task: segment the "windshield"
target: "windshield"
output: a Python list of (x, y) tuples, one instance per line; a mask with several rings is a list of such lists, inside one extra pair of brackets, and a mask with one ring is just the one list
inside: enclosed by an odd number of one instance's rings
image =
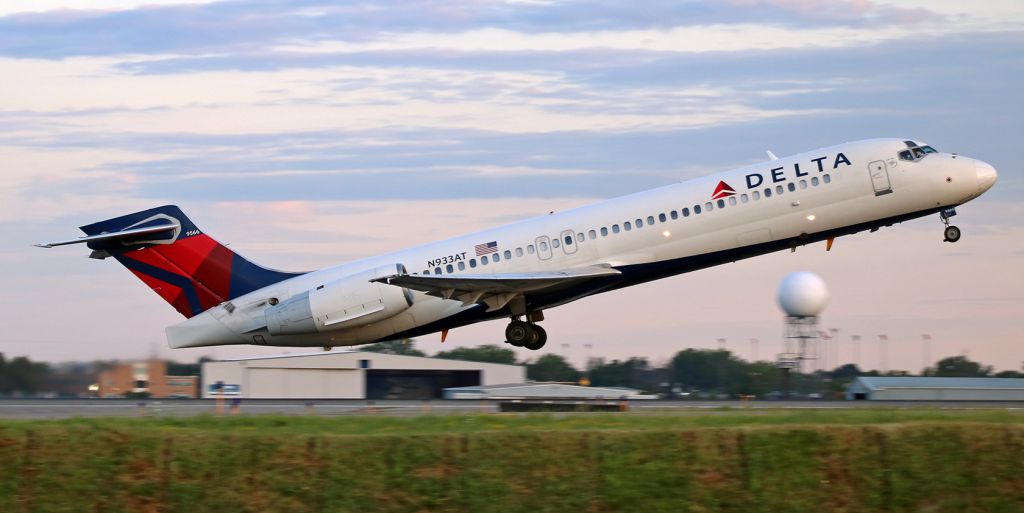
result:
[(939, 153), (932, 147), (927, 145), (921, 146), (918, 145), (912, 141), (905, 141), (905, 142), (909, 149), (898, 152), (900, 160), (909, 161), (917, 161), (923, 158), (928, 154), (933, 153)]

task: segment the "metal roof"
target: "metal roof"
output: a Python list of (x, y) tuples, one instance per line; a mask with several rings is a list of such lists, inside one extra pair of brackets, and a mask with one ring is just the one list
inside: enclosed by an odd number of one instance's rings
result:
[(932, 388), (955, 389), (1024, 389), (1024, 379), (1016, 378), (973, 377), (914, 377), (862, 376), (857, 378), (857, 382), (869, 389), (873, 390), (895, 388)]
[(304, 353), (288, 354), (218, 359), (211, 362), (241, 362), (298, 358), (334, 358), (358, 355), (363, 355), (380, 359), (417, 359), (450, 362), (457, 362), (480, 365), (495, 366), (521, 367), (525, 364), (509, 364), (456, 359), (440, 358), (429, 356), (406, 355), (353, 349), (311, 352)]

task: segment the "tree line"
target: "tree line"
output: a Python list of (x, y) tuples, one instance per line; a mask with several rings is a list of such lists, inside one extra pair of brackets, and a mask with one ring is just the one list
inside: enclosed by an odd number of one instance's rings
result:
[[(663, 366), (654, 365), (645, 357), (632, 357), (624, 360), (596, 358), (587, 363), (586, 368), (579, 370), (559, 354), (547, 353), (530, 360), (520, 361), (513, 350), (497, 345), (483, 345), (475, 347), (461, 347), (437, 353), (433, 357), (492, 363), (525, 365), (528, 380), (536, 381), (578, 383), (584, 380), (591, 386), (626, 387), (667, 396), (732, 397), (751, 395), (762, 398), (781, 394), (785, 389), (801, 394), (818, 394), (823, 397), (832, 397), (844, 391), (846, 386), (858, 376), (913, 376), (907, 371), (892, 371), (884, 373), (874, 370), (863, 370), (851, 362), (829, 370), (790, 374), (788, 386), (784, 372), (769, 361), (746, 361), (729, 351), (721, 349), (684, 349), (679, 351)], [(963, 356), (954, 356), (942, 359), (919, 375), (946, 377), (993, 377), (1024, 378), (1024, 372), (1006, 371), (995, 373), (993, 367), (974, 362)], [(363, 350), (405, 355), (426, 356), (411, 340), (399, 340), (363, 346)]]
[[(475, 347), (461, 347), (439, 352), (432, 357), (491, 363), (525, 365), (527, 378), (534, 381), (574, 383), (587, 383), (592, 386), (625, 387), (672, 397), (734, 397), (752, 395), (763, 398), (778, 394), (787, 388), (783, 373), (773, 363), (764, 361), (749, 362), (726, 350), (682, 349), (663, 365), (652, 364), (648, 358), (611, 359), (594, 358), (582, 369), (576, 368), (561, 355), (550, 353), (521, 361), (512, 349), (496, 345), (483, 345)], [(47, 395), (81, 396), (96, 381), (98, 374), (117, 362), (103, 361), (51, 364), (33, 361), (23, 356), (8, 359), (0, 352), (0, 396), (48, 394)], [(831, 397), (843, 391), (848, 383), (858, 376), (878, 376), (884, 374), (873, 370), (863, 370), (849, 362), (833, 369), (790, 375), (789, 390), (802, 394), (819, 394), (823, 397)], [(1014, 371), (995, 372), (993, 367), (970, 360), (964, 356), (954, 356), (941, 359), (921, 374), (925, 376), (1024, 378), (1024, 372)], [(412, 340), (400, 340), (362, 346), (362, 350), (400, 355), (427, 356)], [(167, 374), (200, 376), (201, 363), (211, 359), (204, 357), (193, 363), (167, 362)], [(890, 371), (883, 375), (900, 376), (914, 375), (904, 371)]]

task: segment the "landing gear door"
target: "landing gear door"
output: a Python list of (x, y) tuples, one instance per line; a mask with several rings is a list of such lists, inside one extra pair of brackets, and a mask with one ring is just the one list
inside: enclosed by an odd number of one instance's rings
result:
[(891, 184), (886, 165), (884, 161), (879, 160), (869, 163), (869, 171), (872, 183), (876, 196), (887, 194), (892, 192)]

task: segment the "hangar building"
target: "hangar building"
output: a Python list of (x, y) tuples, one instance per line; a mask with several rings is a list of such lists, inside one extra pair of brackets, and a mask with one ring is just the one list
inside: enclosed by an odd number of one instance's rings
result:
[(945, 401), (1024, 401), (1024, 379), (1003, 378), (911, 377), (883, 377), (863, 376), (858, 378), (847, 387), (846, 398), (853, 400), (898, 400)]
[(338, 352), (251, 358), (207, 362), (202, 365), (203, 398), (217, 397), (216, 387), (219, 382), (224, 396), (257, 399), (424, 399), (442, 398), (444, 388), (509, 383), (521, 383), (525, 381), (525, 367), (521, 366), (388, 354), (363, 351), (344, 351)]

